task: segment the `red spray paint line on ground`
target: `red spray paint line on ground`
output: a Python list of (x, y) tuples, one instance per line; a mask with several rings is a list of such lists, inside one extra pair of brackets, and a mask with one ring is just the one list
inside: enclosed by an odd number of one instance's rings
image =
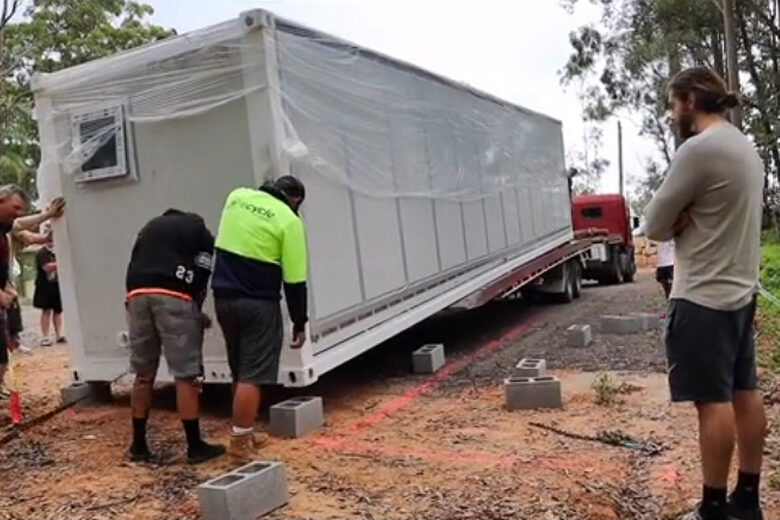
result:
[(429, 462), (439, 462), (472, 464), (478, 464), (486, 466), (512, 466), (518, 464), (541, 466), (554, 471), (585, 471), (568, 457), (545, 457), (531, 456), (521, 457), (513, 455), (482, 452), (446, 450), (437, 448), (400, 446), (342, 438), (327, 437), (315, 439), (311, 442), (315, 447), (344, 454), (381, 456), (396, 458), (414, 458)]
[(387, 403), (374, 412), (363, 418), (354, 424), (333, 434), (334, 437), (354, 435), (366, 429), (374, 426), (384, 419), (409, 406), (421, 395), (432, 390), (451, 375), (477, 359), (486, 355), (500, 347), (503, 343), (510, 341), (527, 332), (538, 318), (539, 313), (531, 316), (523, 323), (511, 329), (499, 338), (491, 341), (481, 347), (477, 350), (446, 365), (438, 372), (420, 384), (412, 388), (400, 396)]

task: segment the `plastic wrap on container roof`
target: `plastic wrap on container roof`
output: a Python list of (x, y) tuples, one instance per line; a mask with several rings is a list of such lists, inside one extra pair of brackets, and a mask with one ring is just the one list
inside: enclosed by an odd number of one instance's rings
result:
[[(38, 112), (38, 118), (52, 118), (56, 124), (66, 124), (71, 112), (106, 103), (125, 103), (125, 121), (138, 126), (168, 119), (193, 117), (258, 92), (279, 96), (282, 102), (281, 141), (293, 172), (304, 167), (370, 197), (419, 197), (467, 201), (491, 197), (507, 189), (532, 187), (560, 195), (566, 188), (559, 122), (442, 81), (434, 76), (318, 33), (278, 28), (274, 31), (279, 75), (279, 92), (269, 92), (268, 85), (252, 82), (255, 75), (245, 73), (266, 59), (260, 40), (249, 40), (240, 22), (235, 20), (37, 79), (35, 93), (50, 100), (47, 109)], [(116, 133), (115, 125), (105, 125), (85, 140), (63, 142), (43, 148), (40, 176), (49, 175), (55, 163), (70, 175)], [(39, 186), (44, 190), (48, 180), (39, 178)]]

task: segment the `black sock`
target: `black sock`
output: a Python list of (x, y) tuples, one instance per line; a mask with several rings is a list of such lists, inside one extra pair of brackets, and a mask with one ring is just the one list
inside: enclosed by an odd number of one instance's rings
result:
[(712, 488), (705, 485), (703, 488), (702, 502), (700, 511), (705, 520), (725, 518), (727, 501), (726, 493), (726, 489)]
[(182, 420), (182, 422), (186, 436), (187, 443), (190, 450), (194, 449), (200, 446), (202, 442), (200, 434), (199, 419), (195, 418), (197, 419)]
[(743, 509), (755, 509), (759, 507), (759, 489), (760, 475), (747, 473), (740, 471), (738, 475), (738, 482), (732, 494), (732, 499), (736, 505)]
[(146, 442), (146, 430), (147, 418), (140, 418), (132, 417), (133, 437), (133, 447), (137, 450), (141, 451), (148, 450)]

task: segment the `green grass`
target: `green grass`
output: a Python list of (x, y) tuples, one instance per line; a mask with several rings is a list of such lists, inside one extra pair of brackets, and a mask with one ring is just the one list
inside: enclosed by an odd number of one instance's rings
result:
[[(759, 334), (758, 341), (758, 351), (759, 363), (762, 367), (780, 375), (780, 308), (765, 298), (759, 298), (759, 307), (757, 325)], [(762, 254), (760, 272), (760, 278), (762, 286), (780, 299), (780, 239), (775, 235), (765, 235), (762, 244)]]

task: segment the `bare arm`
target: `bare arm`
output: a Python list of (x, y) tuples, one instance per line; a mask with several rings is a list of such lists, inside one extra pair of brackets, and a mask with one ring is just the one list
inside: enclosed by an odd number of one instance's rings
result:
[(51, 273), (55, 271), (56, 271), (57, 266), (56, 262), (49, 262), (51, 263), (43, 264), (42, 269), (47, 273)]
[(41, 245), (47, 243), (48, 237), (45, 235), (26, 230), (19, 230), (13, 233), (14, 237), (18, 239), (24, 246), (35, 244)]
[(13, 229), (11, 230), (15, 233), (25, 230), (30, 230), (38, 228), (43, 223), (50, 219), (60, 217), (64, 211), (65, 203), (63, 197), (57, 197), (51, 201), (46, 210), (36, 214), (18, 218), (14, 220)]

